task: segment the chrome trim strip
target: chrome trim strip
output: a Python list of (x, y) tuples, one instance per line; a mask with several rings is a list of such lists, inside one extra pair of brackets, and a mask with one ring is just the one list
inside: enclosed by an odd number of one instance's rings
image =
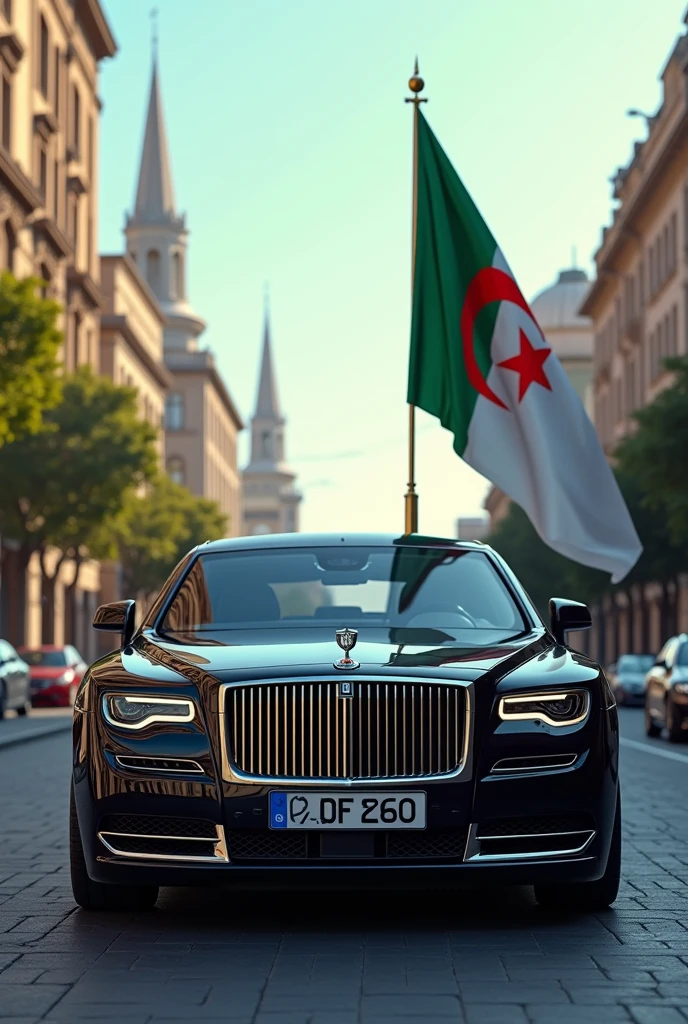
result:
[[(112, 853), (117, 856), (130, 859), (141, 859), (161, 861), (217, 863), (229, 861), (223, 825), (216, 825), (217, 839), (194, 837), (158, 836), (122, 833), (98, 832), (97, 836), (101, 843)], [(162, 839), (214, 843), (215, 851), (212, 856), (196, 855), (164, 854), (136, 853), (118, 849), (105, 839), (104, 836), (116, 836), (136, 838), (144, 838), (153, 840)]]
[[(468, 782), (472, 777), (472, 762), (474, 723), (474, 682), (461, 680), (440, 680), (431, 678), (399, 676), (370, 676), (357, 674), (356, 681), (367, 685), (369, 694), (371, 684), (400, 684), (411, 689), (412, 711), (415, 704), (415, 684), (445, 686), (465, 692), (465, 713), (461, 759), (455, 771), (387, 778), (383, 776), (348, 779), (323, 777), (311, 778), (247, 774), (231, 763), (227, 732), (228, 718), (225, 709), (229, 690), (254, 686), (267, 687), (305, 683), (322, 688), (322, 683), (334, 681), (334, 677), (299, 677), (276, 679), (243, 680), (221, 684), (218, 699), (218, 717), (223, 782), (285, 786), (355, 787), (375, 785), (402, 786), (414, 781), (425, 783), (442, 782), (459, 778)], [(319, 770), (322, 770), (323, 752), (319, 744)], [(455, 703), (455, 715), (458, 723), (458, 699)], [(268, 709), (268, 744), (270, 737), (270, 718)], [(328, 750), (325, 756), (329, 770), (331, 770)], [(319, 721), (319, 736), (322, 737), (322, 721)], [(322, 696), (319, 702), (319, 713), (322, 714)], [(331, 733), (331, 727), (328, 732), (328, 744)], [(331, 716), (327, 722), (331, 726)], [(412, 736), (415, 742), (415, 730)], [(369, 730), (371, 715), (368, 720)]]
[(115, 760), (118, 765), (126, 770), (134, 772), (138, 771), (153, 772), (157, 772), (167, 774), (205, 774), (204, 770), (200, 764), (194, 760), (183, 758), (145, 757), (134, 757), (132, 754), (132, 760), (157, 760), (161, 761), (166, 760), (180, 761), (186, 764), (196, 766), (192, 769), (178, 768), (165, 768), (147, 767), (139, 765), (130, 765), (123, 763), (122, 758), (129, 755), (116, 755)]
[[(193, 700), (189, 698), (177, 698), (164, 695), (158, 696), (153, 694), (149, 696), (137, 695), (131, 695), (119, 692), (108, 692), (103, 695), (102, 702), (102, 712), (105, 719), (112, 727), (136, 731), (157, 723), (187, 723), (193, 720), (195, 716), (195, 705)], [(133, 724), (125, 722), (111, 716), (109, 708), (109, 701), (116, 697), (122, 697), (131, 703), (154, 704), (186, 705), (190, 712), (184, 716), (153, 714), (139, 722)]]
[[(550, 763), (538, 764), (520, 767), (497, 767), (500, 765), (506, 765), (508, 762), (521, 761), (528, 758), (512, 758), (502, 759), (496, 762), (491, 769), (491, 773), (539, 772), (540, 771), (562, 769), (572, 766), (578, 758), (578, 754), (570, 755), (559, 755), (569, 759), (555, 763)], [(528, 756), (533, 759), (533, 755)]]
[[(463, 862), (488, 861), (492, 862), (503, 861), (553, 859), (555, 858), (582, 854), (586, 851), (597, 834), (595, 830), (584, 830), (569, 833), (529, 834), (518, 836), (497, 836), (480, 838), (477, 834), (478, 823), (470, 825)], [(562, 836), (577, 835), (586, 837), (582, 844), (564, 849), (510, 853), (491, 854), (482, 852), (480, 843), (491, 840), (498, 841), (504, 839), (522, 839), (526, 840), (557, 835)]]
[[(567, 727), (579, 724), (587, 718), (590, 710), (590, 695), (588, 691), (577, 687), (569, 687), (568, 689), (557, 692), (540, 693), (536, 692), (508, 695), (501, 698), (498, 707), (498, 715), (502, 721), (541, 721), (553, 727)], [(577, 718), (557, 721), (542, 712), (507, 713), (505, 709), (508, 704), (517, 704), (527, 702), (554, 702), (565, 698), (570, 694), (582, 695), (584, 702), (583, 712)]]

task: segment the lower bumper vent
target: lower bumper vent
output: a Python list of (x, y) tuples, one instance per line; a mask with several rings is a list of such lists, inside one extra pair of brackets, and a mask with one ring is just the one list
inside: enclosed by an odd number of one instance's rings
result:
[(466, 854), (466, 860), (513, 860), (549, 858), (582, 854), (590, 845), (596, 834), (594, 819), (589, 814), (489, 819), (471, 827)]
[(120, 857), (174, 861), (209, 862), (228, 861), (223, 827), (208, 820), (139, 815), (110, 815), (101, 820), (98, 838), (110, 853)]
[[(288, 834), (281, 832), (268, 833), (262, 830), (229, 831), (228, 836), (230, 860), (235, 861), (314, 861), (340, 859), (344, 862), (354, 858), (357, 862), (402, 861), (462, 861), (467, 842), (467, 829), (429, 830), (419, 833), (404, 835), (397, 831), (381, 832), (366, 835), (365, 839), (370, 845), (369, 853), (360, 851), (347, 853), (343, 845), (341, 856), (328, 845), (333, 833), (307, 832)], [(327, 837), (328, 847), (326, 853), (322, 843), (323, 835)], [(348, 833), (339, 833), (344, 839)]]

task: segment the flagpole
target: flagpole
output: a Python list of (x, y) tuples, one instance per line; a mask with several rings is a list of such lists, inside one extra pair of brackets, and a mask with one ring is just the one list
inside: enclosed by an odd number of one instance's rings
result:
[[(413, 298), (415, 271), (417, 221), (418, 161), (418, 120), (420, 103), (428, 101), (419, 95), (424, 87), (424, 81), (419, 75), (418, 61), (416, 57), (413, 76), (409, 80), (408, 85), (414, 96), (406, 98), (405, 102), (413, 104), (413, 189), (412, 212), (412, 230), (411, 293)], [(409, 476), (405, 501), (405, 534), (418, 533), (418, 496), (415, 483), (415, 406), (409, 403)]]

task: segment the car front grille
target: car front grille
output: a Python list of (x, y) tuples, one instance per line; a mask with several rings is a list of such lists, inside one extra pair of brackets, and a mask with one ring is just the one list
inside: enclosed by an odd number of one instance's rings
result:
[(379, 682), (347, 678), (353, 689), (352, 697), (340, 697), (340, 681), (267, 684), (227, 688), (227, 727), (233, 769), (252, 778), (361, 780), (400, 778), (420, 778), (456, 774), (463, 762), (466, 721), (466, 688), (449, 685), (411, 682)]
[[(316, 831), (299, 831), (292, 834), (278, 831), (272, 832), (255, 829), (231, 830), (228, 834), (229, 858), (233, 861), (317, 861), (321, 859), (320, 843), (322, 834)], [(375, 852), (372, 861), (437, 861), (441, 860), (459, 862), (463, 859), (467, 837), (467, 829), (430, 829), (419, 833), (411, 834), (399, 831), (379, 832), (375, 833)]]

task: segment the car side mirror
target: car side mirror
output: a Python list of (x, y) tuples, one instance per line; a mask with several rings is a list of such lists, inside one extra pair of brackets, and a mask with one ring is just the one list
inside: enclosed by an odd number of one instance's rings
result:
[(127, 646), (131, 640), (136, 629), (136, 603), (133, 599), (102, 604), (97, 608), (93, 621), (93, 628), (100, 631), (120, 633), (122, 638), (122, 646)]
[(564, 599), (553, 598), (549, 600), (550, 623), (551, 631), (557, 642), (563, 644), (567, 632), (587, 629), (591, 628), (592, 622), (590, 612), (587, 606), (581, 603)]

